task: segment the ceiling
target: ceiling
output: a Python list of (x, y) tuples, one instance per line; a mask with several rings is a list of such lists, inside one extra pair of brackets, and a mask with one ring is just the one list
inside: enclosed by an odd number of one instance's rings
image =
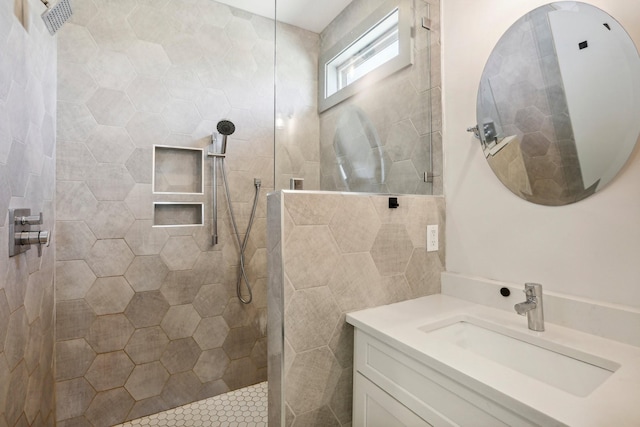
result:
[[(277, 20), (286, 23), (317, 33), (320, 33), (352, 0), (326, 0), (322, 1), (314, 0), (277, 0)], [(263, 0), (218, 0), (219, 2), (263, 16), (274, 19), (274, 2)]]

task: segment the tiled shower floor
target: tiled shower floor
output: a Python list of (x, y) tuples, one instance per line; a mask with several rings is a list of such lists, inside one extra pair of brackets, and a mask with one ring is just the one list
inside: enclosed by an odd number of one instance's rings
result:
[(223, 427), (267, 427), (267, 381), (258, 384), (200, 401), (189, 404), (163, 412), (127, 422), (117, 427), (137, 427), (150, 426), (157, 427), (174, 426), (195, 427), (200, 426)]

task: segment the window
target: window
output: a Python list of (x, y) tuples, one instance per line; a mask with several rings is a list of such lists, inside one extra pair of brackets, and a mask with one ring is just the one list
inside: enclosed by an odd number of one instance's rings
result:
[[(411, 64), (411, 42), (409, 12), (408, 5), (396, 1), (387, 3), (373, 13), (338, 43), (321, 56), (320, 65), (320, 89), (319, 111), (324, 111), (356, 93), (368, 84), (379, 80)], [(354, 40), (353, 34), (358, 35)]]

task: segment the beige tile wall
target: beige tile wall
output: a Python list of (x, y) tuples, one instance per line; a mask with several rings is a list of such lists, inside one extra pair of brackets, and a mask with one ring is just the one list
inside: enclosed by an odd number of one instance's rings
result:
[[(437, 196), (402, 196), (398, 198), (400, 208), (388, 209), (388, 196), (340, 193), (283, 191), (269, 195), (268, 207), (271, 217), (268, 224), (269, 282), (269, 332), (271, 339), (269, 353), (270, 422), (274, 425), (318, 427), (351, 425), (353, 328), (345, 323), (345, 313), (440, 292), (440, 274), (444, 269), (444, 198)], [(426, 228), (427, 224), (439, 224), (441, 249), (436, 252), (426, 252)]]
[[(110, 425), (266, 380), (266, 192), (273, 188), (273, 72), (274, 22), (209, 0), (112, 1), (74, 0), (75, 15), (59, 34), (57, 198), (58, 202), (57, 311), (57, 425)], [(210, 163), (206, 160), (204, 195), (152, 194), (152, 148), (153, 144), (197, 148), (207, 146), (218, 121), (225, 118), (235, 122), (236, 132), (230, 136), (226, 159), (232, 198), (240, 229), (246, 229), (254, 191), (253, 177), (262, 178), (263, 190), (246, 257), (248, 276), (254, 287), (254, 301), (249, 307), (240, 304), (234, 295), (239, 262), (223, 191), (220, 187), (220, 245), (211, 247)], [(205, 202), (205, 226), (152, 228), (153, 201)], [(166, 164), (172, 182), (194, 177), (191, 170), (179, 177), (180, 169)]]
[[(56, 112), (55, 89), (56, 51), (55, 38), (51, 37), (39, 15), (45, 8), (38, 0), (19, 2), (11, 0), (0, 0), (0, 426), (54, 426), (54, 308), (55, 210), (54, 201), (55, 157), (55, 120)], [(38, 257), (37, 249), (33, 247), (25, 253), (8, 258), (8, 208), (30, 208), (33, 214), (43, 213), (43, 229), (54, 231), (51, 246), (43, 248), (42, 257)]]

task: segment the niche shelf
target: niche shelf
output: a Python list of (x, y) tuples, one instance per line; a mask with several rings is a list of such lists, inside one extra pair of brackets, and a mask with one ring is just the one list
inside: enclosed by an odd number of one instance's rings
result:
[(204, 194), (203, 149), (171, 146), (154, 145), (153, 154), (153, 162), (152, 185), (154, 194), (193, 194), (200, 195)]
[(203, 203), (171, 202), (155, 202), (153, 212), (153, 227), (195, 226), (199, 226), (203, 225), (204, 213), (204, 207)]

